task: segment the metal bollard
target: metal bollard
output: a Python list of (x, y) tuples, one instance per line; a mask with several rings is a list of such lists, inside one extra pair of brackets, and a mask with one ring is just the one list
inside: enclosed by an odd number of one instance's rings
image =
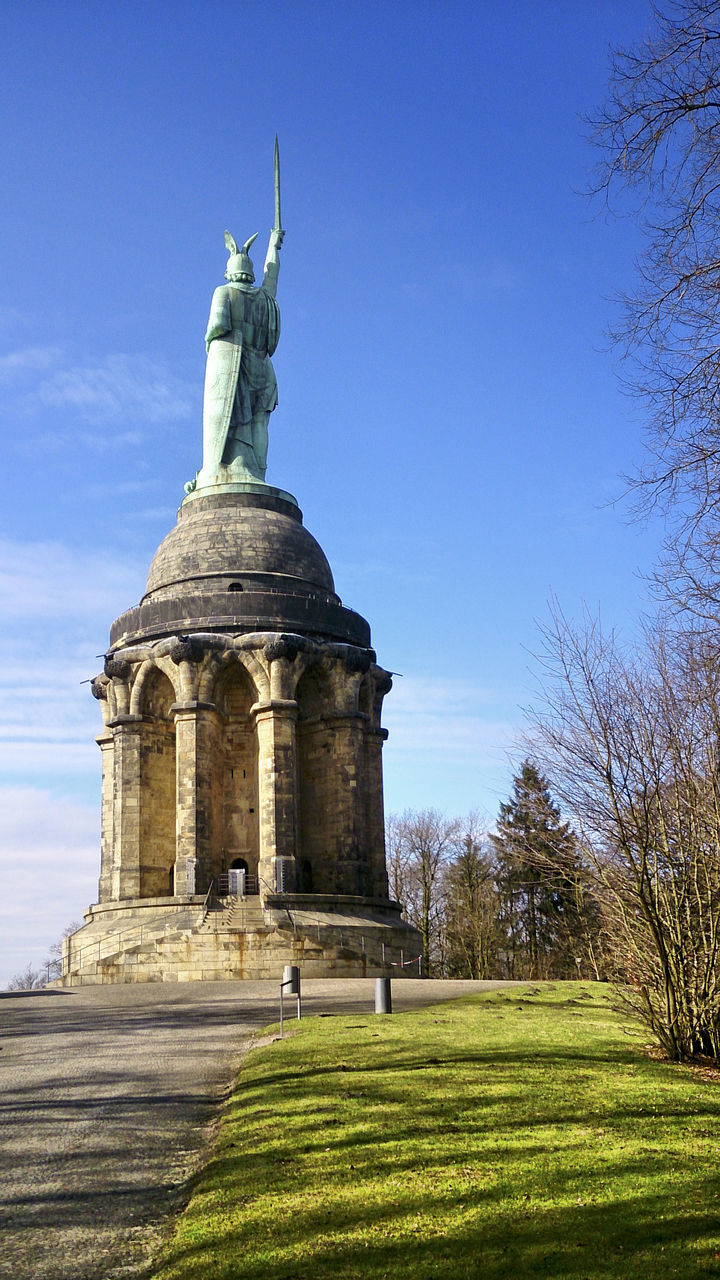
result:
[(297, 995), (297, 1019), (301, 1020), (301, 1004), (300, 971), (299, 966), (291, 965), (285, 965), (283, 972), (283, 977), (280, 987), (280, 1036), (283, 1037), (284, 1019), (284, 1002), (283, 997), (286, 989), (290, 995)]
[(291, 965), (287, 965), (284, 967), (282, 983), (284, 989), (291, 995), (300, 995), (300, 971), (299, 966)]
[(391, 979), (386, 977), (377, 977), (375, 980), (375, 1014), (392, 1014)]

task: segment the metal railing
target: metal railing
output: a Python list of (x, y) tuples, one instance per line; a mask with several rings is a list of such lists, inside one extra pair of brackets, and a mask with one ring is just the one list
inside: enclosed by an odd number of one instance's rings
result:
[(199, 923), (199, 927), (202, 927), (212, 907), (215, 887), (215, 880), (211, 879), (203, 905)]
[(289, 908), (285, 907), (292, 927), (294, 936), (303, 935), (310, 937), (316, 934), (318, 944), (358, 953), (358, 940), (360, 945), (360, 954), (364, 956), (369, 963), (404, 970), (416, 967), (418, 978), (423, 976), (422, 954), (415, 954), (402, 947), (395, 947), (379, 939), (377, 935), (361, 934), (359, 940), (355, 931), (349, 933), (341, 927), (328, 923), (303, 924), (295, 919)]
[(63, 976), (92, 962), (97, 963), (133, 946), (139, 946), (148, 941), (158, 941), (169, 933), (179, 931), (192, 925), (186, 908), (177, 911), (174, 916), (161, 925), (135, 924), (108, 933), (77, 946), (72, 945), (72, 937), (68, 939), (67, 953), (63, 958)]

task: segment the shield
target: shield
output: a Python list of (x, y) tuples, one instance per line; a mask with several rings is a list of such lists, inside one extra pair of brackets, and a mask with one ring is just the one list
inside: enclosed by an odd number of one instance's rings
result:
[(242, 350), (239, 334), (230, 332), (211, 341), (207, 357), (203, 407), (204, 447), (203, 471), (215, 472), (221, 463), (229, 429), (239, 374)]

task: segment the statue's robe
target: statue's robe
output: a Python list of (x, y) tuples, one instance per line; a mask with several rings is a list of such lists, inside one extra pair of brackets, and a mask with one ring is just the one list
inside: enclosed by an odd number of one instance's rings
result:
[(208, 347), (203, 410), (204, 466), (220, 464), (229, 437), (253, 446), (251, 423), (256, 414), (272, 412), (278, 401), (276, 378), (270, 358), (276, 349), (280, 334), (280, 315), (278, 305), (271, 291), (275, 281), (269, 282), (270, 288), (237, 283), (220, 286), (214, 291), (206, 337)]

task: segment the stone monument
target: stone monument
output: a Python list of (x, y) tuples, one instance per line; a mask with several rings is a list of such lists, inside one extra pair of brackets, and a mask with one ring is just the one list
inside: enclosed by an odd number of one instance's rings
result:
[(381, 707), (392, 678), (376, 662), (367, 621), (340, 603), (326, 556), (304, 525), (295, 497), (266, 483), (268, 421), (278, 397), (271, 361), (281, 328), (276, 293), (282, 240), (276, 143), (275, 214), (262, 285), (255, 288), (250, 239), (240, 248), (227, 232), (227, 283), (214, 291), (207, 334), (202, 466), (188, 486), (174, 527), (154, 555), (142, 600), (113, 623), (103, 672), (91, 686), (103, 712), (101, 869), (98, 902), (86, 911), (86, 923), (65, 944), (63, 983), (279, 977), (285, 963), (299, 963), (307, 976), (418, 976), (420, 941), (389, 897), (384, 844)]

